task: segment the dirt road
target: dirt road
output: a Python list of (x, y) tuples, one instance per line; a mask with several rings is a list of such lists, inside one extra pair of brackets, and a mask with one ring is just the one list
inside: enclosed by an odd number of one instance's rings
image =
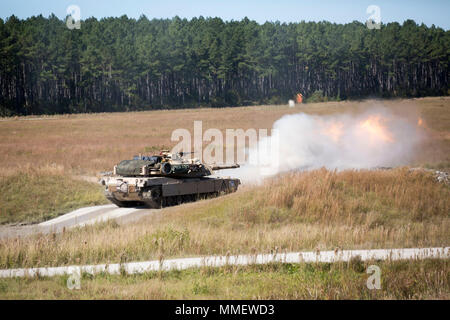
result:
[(42, 223), (34, 225), (16, 226), (0, 226), (0, 238), (9, 238), (20, 237), (37, 234), (59, 233), (70, 228), (81, 227), (93, 224), (100, 222), (104, 222), (112, 219), (116, 220), (119, 224), (131, 222), (146, 216), (154, 214), (160, 211), (159, 209), (135, 208), (120, 208), (115, 205), (112, 204), (106, 205), (82, 208)]

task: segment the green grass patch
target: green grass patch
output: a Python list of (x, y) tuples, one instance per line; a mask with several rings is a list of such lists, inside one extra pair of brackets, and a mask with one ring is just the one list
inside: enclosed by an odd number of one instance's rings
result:
[(10, 176), (0, 177), (0, 224), (11, 223), (36, 223), (53, 218), (70, 211), (81, 207), (106, 203), (101, 186), (93, 183), (76, 179), (70, 176), (59, 173), (34, 170), (27, 170), (27, 172), (14, 174)]

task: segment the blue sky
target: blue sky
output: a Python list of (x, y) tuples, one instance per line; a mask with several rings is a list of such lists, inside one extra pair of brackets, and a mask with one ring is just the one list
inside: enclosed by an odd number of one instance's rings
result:
[(47, 16), (52, 13), (61, 18), (66, 17), (66, 10), (69, 5), (78, 5), (81, 10), (81, 18), (85, 19), (92, 16), (99, 18), (113, 16), (120, 16), (124, 14), (136, 18), (143, 14), (150, 18), (170, 18), (177, 15), (181, 17), (191, 18), (196, 16), (213, 17), (217, 16), (227, 20), (239, 20), (246, 16), (261, 23), (267, 21), (296, 22), (303, 20), (308, 21), (318, 21), (325, 20), (338, 23), (346, 23), (354, 20), (365, 21), (368, 17), (366, 10), (369, 5), (378, 5), (381, 10), (381, 19), (383, 23), (395, 21), (402, 23), (405, 19), (413, 19), (419, 23), (424, 23), (429, 26), (434, 24), (447, 30), (450, 28), (450, 0), (368, 0), (321, 0), (189, 0), (49, 0), (0, 0), (0, 17), (4, 19), (13, 14), (21, 18), (25, 18), (40, 14)]

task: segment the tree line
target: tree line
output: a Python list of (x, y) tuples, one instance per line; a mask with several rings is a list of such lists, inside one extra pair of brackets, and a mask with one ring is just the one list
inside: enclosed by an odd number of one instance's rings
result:
[(240, 21), (224, 21), (220, 18), (166, 19), (130, 18), (126, 16), (100, 19), (90, 18), (81, 22), (81, 29), (70, 30), (64, 21), (51, 14), (51, 17), (36, 16), (21, 20), (14, 16), (0, 21), (0, 115), (19, 115), (140, 110), (167, 108), (209, 106), (215, 107), (275, 103), (284, 103), (300, 91), (306, 98), (318, 92), (329, 99), (345, 99), (371, 96), (386, 97), (411, 97), (449, 94), (450, 32), (434, 26), (419, 25), (411, 20), (400, 23), (383, 24), (380, 29), (369, 30), (364, 23), (335, 24), (328, 22), (309, 22), (289, 23), (269, 22), (259, 24), (246, 18)]

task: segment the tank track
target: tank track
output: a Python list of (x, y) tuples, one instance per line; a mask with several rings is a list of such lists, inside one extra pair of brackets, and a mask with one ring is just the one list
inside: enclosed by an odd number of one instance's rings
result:
[(192, 194), (179, 196), (175, 196), (161, 197), (155, 199), (139, 201), (121, 201), (114, 198), (114, 196), (107, 196), (108, 200), (119, 207), (124, 208), (136, 207), (140, 207), (144, 206), (148, 208), (157, 209), (175, 206), (186, 203), (194, 202), (199, 200), (213, 198), (230, 193), (222, 191), (223, 192), (215, 192), (199, 194)]

